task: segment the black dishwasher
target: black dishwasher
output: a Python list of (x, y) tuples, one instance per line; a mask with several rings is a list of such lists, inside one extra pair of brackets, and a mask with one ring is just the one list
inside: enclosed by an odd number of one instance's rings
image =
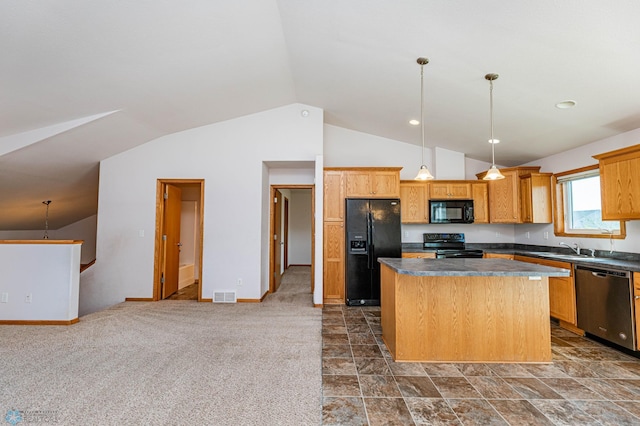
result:
[(633, 289), (629, 271), (624, 271), (598, 268), (579, 265), (575, 268), (576, 299), (577, 303), (577, 326), (588, 333), (632, 350), (636, 349), (633, 312)]

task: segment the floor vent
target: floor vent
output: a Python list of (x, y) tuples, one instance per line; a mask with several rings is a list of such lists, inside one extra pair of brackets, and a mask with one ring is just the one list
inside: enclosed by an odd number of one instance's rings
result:
[(213, 298), (213, 302), (216, 303), (236, 303), (236, 292), (234, 291), (229, 291), (225, 292), (214, 292)]

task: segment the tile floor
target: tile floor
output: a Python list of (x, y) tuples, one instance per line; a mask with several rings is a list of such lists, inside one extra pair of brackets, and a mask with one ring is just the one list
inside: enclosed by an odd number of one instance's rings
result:
[(330, 305), (323, 308), (323, 425), (629, 425), (640, 425), (640, 360), (552, 325), (553, 364), (521, 364), (395, 363), (381, 340), (380, 307), (351, 307)]

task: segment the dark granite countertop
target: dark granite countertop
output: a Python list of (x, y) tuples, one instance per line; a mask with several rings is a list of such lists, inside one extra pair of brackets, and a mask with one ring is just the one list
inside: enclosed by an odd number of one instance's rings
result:
[(540, 265), (503, 259), (425, 259), (403, 258), (379, 258), (378, 262), (389, 267), (399, 274), (418, 276), (539, 276), (570, 276), (570, 271), (566, 269), (556, 268)]
[[(537, 258), (561, 261), (579, 265), (623, 270), (630, 271), (640, 272), (640, 254), (634, 253), (611, 252), (606, 251), (596, 250), (594, 257), (584, 254), (579, 256), (567, 249), (545, 246), (541, 246), (514, 244), (495, 244), (467, 243), (465, 248), (472, 249), (478, 249), (482, 250), (486, 253), (507, 254), (519, 255)], [(424, 249), (421, 243), (402, 243), (402, 251), (406, 253), (434, 252), (436, 250), (430, 249)]]

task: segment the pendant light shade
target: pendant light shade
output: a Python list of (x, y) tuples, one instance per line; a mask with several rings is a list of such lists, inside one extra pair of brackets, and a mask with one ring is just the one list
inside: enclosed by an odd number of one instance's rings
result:
[(421, 84), (420, 88), (421, 92), (420, 122), (421, 130), (422, 147), (421, 156), (421, 166), (415, 180), (427, 180), (434, 179), (434, 177), (429, 171), (424, 161), (425, 140), (424, 129), (424, 65), (428, 64), (429, 60), (423, 57), (419, 57), (417, 61), (421, 68)]
[(493, 73), (485, 75), (485, 79), (489, 81), (490, 85), (490, 138), (489, 143), (491, 144), (492, 152), (492, 165), (483, 178), (483, 180), (495, 180), (504, 179), (504, 175), (500, 172), (495, 163), (495, 145), (500, 141), (494, 138), (493, 129), (493, 81), (497, 79), (500, 75)]

